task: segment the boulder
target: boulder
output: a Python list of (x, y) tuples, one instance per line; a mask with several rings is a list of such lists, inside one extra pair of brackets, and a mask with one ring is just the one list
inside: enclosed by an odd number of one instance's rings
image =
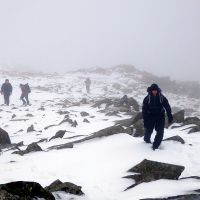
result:
[(135, 111), (139, 111), (139, 104), (138, 103), (134, 98), (130, 97), (129, 99), (128, 97), (128, 104), (133, 107), (133, 108)]
[(134, 125), (135, 133), (134, 132), (134, 137), (143, 137), (144, 135), (145, 130), (143, 120), (141, 119), (137, 121)]
[(11, 143), (10, 137), (9, 136), (7, 132), (1, 128), (0, 129), (0, 145), (10, 145)]
[(28, 126), (27, 133), (35, 131), (34, 126), (32, 124), (29, 128)]
[(68, 123), (72, 125), (73, 124), (73, 120), (67, 117), (65, 119), (61, 121), (58, 125), (54, 125), (54, 126), (58, 126), (62, 124), (67, 122)]
[(91, 123), (90, 122), (88, 119), (84, 118), (83, 122), (87, 123)]
[(72, 127), (74, 127), (78, 126), (78, 124), (76, 120), (74, 120), (72, 124)]
[(183, 123), (183, 125), (188, 125), (193, 124), (199, 126), (200, 126), (200, 119), (197, 117), (189, 117), (185, 119)]
[(183, 123), (185, 118), (185, 111), (183, 110), (179, 111), (177, 113), (173, 114), (173, 122), (176, 123)]
[(82, 98), (80, 102), (80, 103), (84, 104), (88, 104), (87, 99), (86, 98)]
[(45, 111), (45, 108), (43, 107), (41, 107), (37, 110)]
[(84, 117), (89, 116), (89, 113), (88, 113), (84, 111), (83, 111), (80, 113), (82, 117)]
[(82, 195), (84, 194), (81, 189), (82, 187), (69, 182), (62, 183), (60, 180), (57, 180), (55, 181), (48, 186), (44, 188), (46, 189), (46, 190), (50, 192), (54, 192), (61, 191), (75, 195)]
[(107, 107), (113, 104), (112, 100), (107, 98), (106, 99), (100, 100), (96, 102), (95, 103), (92, 107), (96, 108), (97, 107), (101, 107), (102, 104), (106, 104), (106, 108)]
[[(19, 197), (19, 196), (12, 194), (11, 194), (4, 190), (0, 189), (0, 200), (21, 200), (23, 199)], [(32, 199), (27, 197), (25, 198), (24, 199), (25, 200), (32, 200)]]
[(173, 136), (169, 138), (162, 140), (165, 141), (174, 141), (182, 143), (180, 144), (185, 144), (185, 142), (180, 136), (176, 135), (177, 136)]
[(139, 184), (146, 182), (149, 182), (161, 179), (178, 180), (178, 179), (183, 171), (184, 171), (185, 167), (183, 166), (176, 165), (164, 163), (160, 162), (152, 161), (146, 159), (128, 171), (129, 172), (137, 173), (137, 174), (124, 177), (125, 178), (130, 178), (135, 180), (135, 184), (134, 184), (126, 189), (128, 189), (132, 188), (138, 185)]
[(11, 200), (31, 200), (35, 198), (42, 198), (46, 200), (55, 200), (55, 197), (48, 191), (43, 188), (39, 183), (33, 182), (18, 181), (16, 182), (12, 182), (0, 185), (0, 199)]
[(14, 113), (11, 118), (14, 119), (16, 116)]

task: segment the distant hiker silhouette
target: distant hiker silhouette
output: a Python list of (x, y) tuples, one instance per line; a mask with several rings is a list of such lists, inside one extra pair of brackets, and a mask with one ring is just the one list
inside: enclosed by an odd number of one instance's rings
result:
[(155, 127), (156, 132), (156, 135), (152, 146), (153, 150), (157, 149), (160, 145), (162, 141), (164, 135), (165, 117), (165, 112), (166, 110), (169, 124), (173, 123), (173, 117), (171, 113), (171, 108), (167, 99), (161, 92), (161, 90), (157, 84), (152, 84), (147, 90), (148, 94), (144, 99), (143, 101), (142, 112), (144, 123), (145, 130), (144, 141), (147, 143), (151, 143), (151, 136)]
[(86, 89), (87, 93), (91, 93), (90, 92), (91, 81), (90, 78), (87, 78), (85, 81)]
[(4, 103), (7, 105), (9, 105), (10, 101), (10, 96), (12, 93), (12, 86), (9, 81), (10, 80), (6, 79), (1, 88), (1, 94), (4, 95)]
[(30, 105), (29, 99), (28, 96), (31, 91), (28, 83), (26, 84), (22, 85), (24, 84), (20, 84), (21, 91), (22, 91), (20, 99), (22, 100), (24, 106), (25, 105)]

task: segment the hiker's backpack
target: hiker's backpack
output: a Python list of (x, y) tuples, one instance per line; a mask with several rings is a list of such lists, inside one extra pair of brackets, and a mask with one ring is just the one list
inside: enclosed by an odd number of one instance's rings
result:
[(25, 90), (29, 93), (31, 93), (31, 90), (28, 83), (23, 86), (25, 86)]

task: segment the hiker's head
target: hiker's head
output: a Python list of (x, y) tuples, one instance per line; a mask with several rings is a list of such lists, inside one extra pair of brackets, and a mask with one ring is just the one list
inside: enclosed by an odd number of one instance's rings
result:
[(152, 95), (155, 96), (157, 95), (158, 91), (156, 90), (152, 90)]
[(6, 78), (5, 83), (9, 83), (9, 80), (7, 79)]
[(22, 88), (23, 84), (20, 84), (19, 87)]
[(149, 92), (154, 96), (156, 96), (158, 93), (159, 92), (161, 91), (158, 85), (154, 83), (148, 88), (147, 92), (148, 91)]

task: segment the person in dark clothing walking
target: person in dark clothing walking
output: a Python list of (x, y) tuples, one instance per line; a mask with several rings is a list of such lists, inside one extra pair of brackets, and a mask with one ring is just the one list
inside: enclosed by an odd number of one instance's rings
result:
[(10, 96), (12, 93), (12, 86), (9, 81), (10, 80), (6, 79), (1, 88), (1, 94), (4, 95), (4, 103), (7, 105), (11, 104), (10, 103)]
[(90, 78), (87, 78), (85, 81), (86, 89), (87, 93), (91, 93), (90, 92), (91, 81)]
[(22, 101), (24, 106), (25, 105), (30, 105), (28, 96), (31, 91), (29, 86), (28, 83), (24, 85), (22, 84), (20, 84), (20, 86), (22, 93), (20, 98)]
[(154, 139), (153, 146), (152, 145), (153, 150), (158, 149), (162, 141), (164, 135), (165, 117), (165, 111), (166, 111), (168, 119), (170, 125), (173, 121), (173, 117), (171, 112), (171, 108), (167, 99), (161, 92), (161, 90), (158, 85), (154, 83), (147, 89), (148, 95), (144, 98), (143, 103), (142, 110), (142, 114), (144, 122), (145, 131), (144, 140), (147, 143), (151, 143), (151, 136), (155, 127), (156, 132), (156, 135)]

